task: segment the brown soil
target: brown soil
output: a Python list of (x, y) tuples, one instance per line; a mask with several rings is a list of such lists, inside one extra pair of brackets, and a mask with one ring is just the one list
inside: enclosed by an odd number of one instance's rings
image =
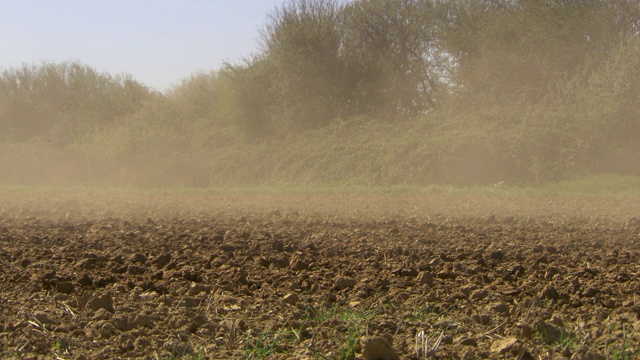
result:
[(607, 198), (538, 198), (453, 195), (275, 195), (237, 196), (202, 194), (189, 195), (32, 193), (0, 193), (0, 358), (92, 359), (137, 358), (299, 358), (337, 359), (514, 358), (634, 359), (640, 357), (640, 205), (637, 199)]

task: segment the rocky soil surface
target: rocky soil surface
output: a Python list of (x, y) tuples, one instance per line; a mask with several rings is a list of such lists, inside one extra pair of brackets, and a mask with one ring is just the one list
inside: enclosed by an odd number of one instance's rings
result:
[(640, 358), (640, 212), (635, 199), (482, 197), (438, 195), (408, 196), (362, 195), (245, 195), (37, 194), (17, 192), (0, 194), (0, 358), (45, 359), (216, 359), (239, 358), (308, 359), (629, 359)]

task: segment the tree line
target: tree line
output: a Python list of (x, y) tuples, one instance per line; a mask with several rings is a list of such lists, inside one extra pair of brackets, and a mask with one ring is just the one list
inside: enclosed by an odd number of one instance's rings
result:
[(610, 159), (636, 153), (640, 131), (640, 5), (634, 0), (453, 0), (287, 0), (267, 16), (258, 50), (245, 59), (210, 72), (194, 74), (164, 93), (154, 92), (128, 75), (112, 76), (75, 62), (37, 64), (2, 70), (0, 77), (0, 142), (36, 142), (106, 154), (124, 154), (148, 150), (215, 151), (221, 147), (299, 136), (355, 118), (365, 132), (380, 123), (402, 125), (410, 121), (434, 124), (424, 136), (426, 140), (442, 133), (452, 138), (445, 155), (464, 164), (471, 154), (486, 153), (486, 161), (500, 162), (518, 177), (555, 178), (571, 173), (604, 169)]

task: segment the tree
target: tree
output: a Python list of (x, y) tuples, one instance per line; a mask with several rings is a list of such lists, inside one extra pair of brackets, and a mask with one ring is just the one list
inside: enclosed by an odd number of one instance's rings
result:
[(344, 71), (340, 58), (340, 50), (342, 43), (342, 23), (343, 7), (337, 0), (291, 0), (278, 8), (270, 15), (262, 36), (262, 50), (260, 67), (266, 66), (272, 80), (269, 92), (273, 106), (271, 107), (272, 115), (284, 119), (286, 129), (311, 128), (325, 125), (339, 115), (343, 106), (343, 75)]
[(468, 95), (479, 96), (485, 99), (511, 101), (519, 99), (535, 102), (542, 100), (556, 81), (585, 67), (591, 67), (586, 76), (605, 60), (613, 46), (628, 33), (638, 31), (638, 4), (628, 0), (621, 0), (613, 2), (596, 0), (575, 1), (571, 0), (511, 0), (475, 1), (463, 0), (450, 3), (450, 19), (444, 40), (448, 51), (456, 61), (455, 81), (459, 90)]
[(0, 76), (0, 103), (4, 104), (4, 110), (0, 115), (0, 124), (6, 131), (4, 135), (5, 140), (23, 141), (37, 138), (62, 144), (70, 144), (86, 133), (111, 124), (118, 118), (136, 110), (151, 94), (148, 88), (135, 81), (128, 75), (114, 76), (104, 73), (100, 73), (88, 66), (76, 62), (46, 63), (39, 65), (23, 65), (22, 67), (4, 70)]
[(249, 139), (263, 138), (274, 133), (276, 127), (271, 116), (271, 109), (273, 106), (274, 95), (271, 93), (273, 84), (271, 68), (265, 59), (256, 57), (243, 64), (234, 66), (234, 65), (227, 64), (221, 75), (227, 78), (231, 81), (231, 88), (233, 93), (232, 102), (238, 110), (238, 114), (234, 116), (236, 126), (245, 137)]
[(435, 107), (437, 94), (441, 90), (448, 75), (448, 57), (441, 47), (438, 30), (443, 19), (442, 7), (436, 1), (420, 0), (359, 0), (352, 3), (347, 7), (344, 54), (352, 75), (355, 79), (360, 111), (379, 112), (391, 112), (404, 111), (415, 112)]
[(272, 12), (263, 33), (263, 42), (259, 60), (248, 67), (256, 66), (269, 84), (264, 96), (268, 97), (270, 125), (283, 131), (324, 126), (336, 118), (363, 115), (394, 115), (407, 112), (416, 113), (436, 107), (438, 95), (448, 87), (450, 59), (441, 44), (439, 30), (446, 14), (441, 3), (433, 0), (362, 0), (342, 3), (335, 0), (291, 0)]

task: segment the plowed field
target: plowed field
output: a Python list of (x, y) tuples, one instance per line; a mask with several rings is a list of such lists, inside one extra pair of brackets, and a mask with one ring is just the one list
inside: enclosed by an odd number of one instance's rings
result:
[(277, 359), (465, 359), (488, 358), (531, 359), (632, 359), (640, 357), (640, 202), (636, 199), (604, 198), (443, 195), (294, 195), (136, 194), (106, 193), (92, 194), (7, 192), (0, 194), (0, 358), (49, 359), (180, 359), (272, 358)]

